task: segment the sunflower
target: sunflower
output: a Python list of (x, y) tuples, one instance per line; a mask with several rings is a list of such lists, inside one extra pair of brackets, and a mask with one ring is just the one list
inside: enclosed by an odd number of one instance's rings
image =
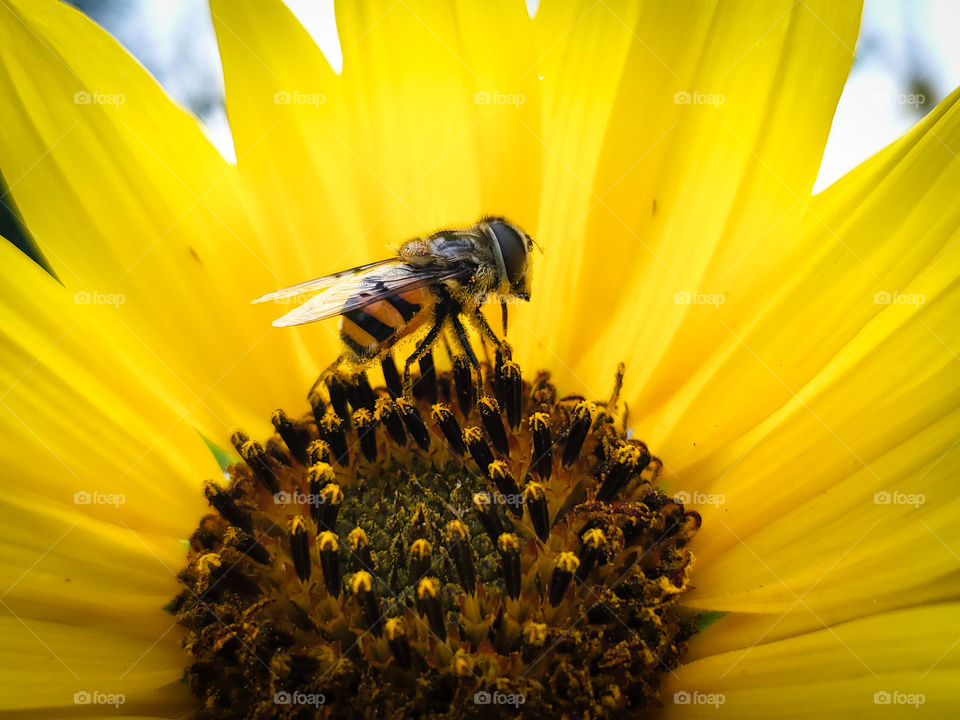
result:
[[(957, 503), (958, 433), (960, 112), (955, 91), (906, 135), (820, 194), (810, 196), (830, 122), (854, 50), (860, 11), (857, 2), (545, 3), (532, 20), (520, 3), (345, 2), (336, 7), (344, 70), (338, 76), (280, 0), (211, 0), (238, 163), (226, 164), (199, 128), (116, 42), (73, 9), (54, 1), (0, 0), (0, 169), (46, 269), (4, 242), (0, 352), (3, 482), (0, 708), (15, 717), (224, 715), (312, 716), (322, 699), (332, 715), (519, 714), (847, 717), (878, 711), (939, 717), (956, 710), (960, 636)], [(273, 330), (275, 309), (248, 306), (263, 291), (384, 257), (386, 244), (493, 212), (510, 216), (540, 242), (530, 304), (511, 308), (511, 357), (490, 358), (476, 379), (460, 365), (424, 367), (415, 399), (394, 398), (370, 372), (307, 404), (306, 391), (340, 347), (330, 324)], [(322, 494), (323, 503), (290, 512), (276, 494)]]

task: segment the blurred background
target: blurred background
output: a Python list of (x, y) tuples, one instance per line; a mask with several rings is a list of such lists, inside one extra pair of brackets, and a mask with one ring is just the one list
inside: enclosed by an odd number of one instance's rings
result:
[[(865, 0), (865, 8), (854, 64), (840, 100), (815, 188), (819, 191), (902, 134), (960, 83), (960, 42), (956, 42), (960, 18), (960, 0)], [(226, 158), (233, 161), (235, 156), (224, 107), (223, 81), (213, 28), (205, 0), (69, 0), (117, 38), (158, 78), (170, 94), (202, 120), (210, 137)], [(342, 63), (333, 15), (333, 0), (285, 0), (339, 72)], [(0, 232), (17, 242), (18, 228), (0, 199)], [(526, 0), (529, 12), (534, 13), (538, 0)]]

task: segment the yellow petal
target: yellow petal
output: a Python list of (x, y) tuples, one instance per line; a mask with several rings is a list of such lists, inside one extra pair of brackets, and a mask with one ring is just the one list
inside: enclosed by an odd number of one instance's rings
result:
[(958, 702), (955, 687), (960, 677), (960, 658), (955, 641), (960, 632), (960, 617), (956, 603), (915, 608), (876, 615), (771, 643), (703, 658), (683, 666), (667, 677), (661, 691), (665, 717), (807, 718), (812, 717), (867, 717), (876, 714), (897, 717), (948, 717), (957, 712)]
[[(960, 115), (954, 95), (932, 129), (903, 156), (892, 155), (882, 178), (874, 178), (859, 207), (840, 210), (792, 252), (789, 280), (770, 290), (753, 317), (726, 327), (729, 338), (658, 420), (655, 445), (668, 460), (670, 490), (723, 495), (722, 501), (703, 497), (704, 530), (698, 538), (697, 588), (691, 600), (704, 607), (755, 612), (778, 612), (855, 605), (882, 593), (910, 593), (954, 570), (960, 535), (951, 519), (958, 506), (950, 485), (960, 462), (955, 446), (960, 382), (960, 337), (955, 320), (960, 301), (960, 256), (954, 248), (960, 209), (954, 193), (960, 174), (950, 147), (960, 147)], [(893, 549), (911, 561), (889, 562)]]
[[(371, 261), (363, 242), (365, 227), (360, 227), (364, 213), (343, 188), (361, 185), (356, 160), (328, 129), (332, 114), (344, 113), (343, 103), (331, 102), (333, 74), (315, 44), (283, 3), (272, 0), (265, 2), (211, 2), (210, 7), (224, 71), (227, 109), (238, 158), (238, 170), (256, 186), (275, 229), (266, 248), (270, 264), (278, 274), (277, 287)], [(260, 285), (259, 290), (267, 291), (274, 288)]]
[(102, 629), (93, 630), (82, 625), (71, 625), (38, 621), (21, 621), (18, 617), (0, 616), (0, 630), (5, 638), (0, 654), (4, 672), (0, 682), (0, 707), (22, 717), (52, 718), (89, 712), (91, 706), (104, 717), (144, 715), (148, 716), (175, 717), (196, 706), (196, 700), (182, 681), (182, 651), (174, 640), (153, 645), (156, 639)]
[(13, 494), (23, 491), (42, 492), (52, 504), (120, 526), (128, 525), (140, 531), (173, 537), (182, 536), (205, 507), (199, 488), (205, 477), (218, 477), (219, 469), (198, 432), (183, 418), (188, 409), (152, 386), (154, 365), (135, 365), (112, 345), (113, 336), (101, 334), (92, 316), (115, 311), (111, 306), (82, 303), (6, 240), (0, 241), (0, 275), (5, 289), (0, 300), (0, 387), (5, 388), (0, 401), (0, 456), (4, 457), (6, 491)]
[[(698, 365), (700, 353), (726, 336), (699, 307), (675, 304), (677, 293), (731, 293), (756, 273), (771, 244), (762, 242), (773, 226), (789, 228), (798, 213), (797, 198), (809, 192), (852, 54), (860, 12), (857, 3), (795, 3), (786, 1), (748, 5), (739, 3), (646, 3), (628, 29), (629, 51), (615, 91), (606, 125), (593, 119), (590, 131), (605, 133), (599, 156), (575, 169), (554, 169), (580, 183), (582, 194), (551, 230), (540, 233), (545, 252), (535, 279), (556, 278), (560, 291), (545, 298), (536, 284), (529, 315), (518, 315), (533, 339), (518, 346), (544, 345), (537, 357), (552, 365), (567, 363), (554, 374), (564, 385), (594, 395), (607, 395), (613, 369), (621, 359), (628, 364), (627, 398), (635, 412), (646, 413), (671, 396)], [(584, 61), (582, 73), (606, 74), (606, 68)], [(623, 27), (614, 18), (606, 17), (609, 28)]]
[[(535, 226), (528, 227), (543, 252), (534, 252), (532, 305), (516, 307), (512, 341), (522, 362), (557, 367), (561, 378), (569, 385), (567, 365), (575, 360), (563, 354), (578, 329), (580, 314), (573, 312), (561, 323), (567, 309), (574, 306), (584, 273), (581, 267), (589, 246), (584, 219), (596, 199), (592, 189), (612, 122), (629, 111), (627, 104), (617, 101), (626, 80), (638, 69), (631, 54), (639, 39), (635, 29), (643, 7), (637, 3), (567, 3), (544, 3), (533, 22), (531, 39), (520, 41), (535, 45), (535, 60), (515, 79), (509, 80), (512, 86), (534, 74), (538, 80), (531, 90), (540, 110), (537, 118), (520, 118), (523, 132), (517, 141), (528, 146), (529, 168), (512, 161), (502, 172), (508, 177), (519, 174), (525, 183), (516, 192), (539, 194), (539, 212)], [(502, 184), (500, 176), (489, 181)]]
[(0, 530), (0, 621), (5, 640), (0, 661), (6, 669), (0, 682), (0, 707), (10, 710), (41, 709), (51, 717), (75, 708), (73, 693), (100, 693), (94, 703), (113, 702), (124, 695), (120, 710), (132, 714), (175, 713), (193, 705), (187, 689), (181, 682), (183, 657), (174, 617), (162, 609), (179, 591), (175, 573), (182, 563), (183, 545), (174, 538), (187, 536), (206, 507), (198, 488), (202, 478), (218, 476), (219, 469), (197, 431), (182, 419), (186, 409), (151, 386), (152, 365), (132, 365), (98, 329), (94, 313), (111, 312), (111, 308), (75, 303), (73, 295), (5, 240), (0, 243), (0, 272), (5, 290), (0, 301), (0, 424), (0, 453), (5, 467)]
[(2, 600), (5, 611), (23, 619), (76, 624), (79, 618), (90, 631), (100, 630), (138, 637), (150, 644), (171, 627), (174, 617), (161, 609), (176, 596), (179, 584), (175, 574), (183, 563), (184, 549), (181, 542), (172, 538), (159, 538), (133, 525), (110, 523), (96, 519), (76, 508), (56, 503), (39, 493), (22, 490), (2, 501), (5, 522), (0, 530), (0, 569), (4, 590)]
[[(749, 313), (704, 307), (699, 311), (727, 335), (717, 347), (706, 346), (697, 351), (700, 362), (695, 372), (684, 377), (682, 386), (664, 407), (651, 411), (645, 397), (638, 403), (645, 418), (634, 418), (647, 437), (679, 466), (684, 467), (756, 426), (821, 372), (871, 322), (895, 325), (903, 321), (913, 306), (899, 304), (915, 278), (923, 287), (939, 288), (950, 275), (935, 277), (925, 272), (928, 267), (948, 268), (953, 259), (948, 251), (958, 208), (949, 191), (958, 174), (950, 144), (958, 142), (957, 94), (945, 100), (934, 130), (921, 139), (913, 137), (914, 148), (902, 158), (884, 153), (890, 160), (867, 176), (859, 193), (867, 198), (856, 205), (833, 201), (832, 189), (816, 200), (799, 229), (778, 232), (756, 252), (773, 256), (767, 273), (737, 291), (756, 300)], [(721, 402), (729, 387), (742, 388), (736, 403)], [(781, 261), (772, 245), (780, 240), (790, 251)], [(895, 292), (900, 294), (896, 303), (883, 304)], [(738, 301), (728, 295), (728, 306)]]
[[(260, 242), (274, 230), (236, 174), (204, 137), (196, 121), (174, 105), (143, 68), (103, 31), (77, 11), (58, 1), (4, 3), (0, 10), (0, 92), (7, 101), (4, 122), (0, 128), (0, 164), (27, 225), (69, 291), (121, 295), (127, 299), (115, 316), (134, 333), (140, 353), (156, 355), (182, 383), (181, 394), (197, 403), (191, 413), (210, 436), (223, 441), (237, 423), (262, 429), (275, 403), (302, 403), (304, 382), (290, 373), (265, 372), (274, 356), (297, 357), (294, 336), (270, 329), (269, 319), (282, 313), (276, 308), (251, 308), (248, 301), (277, 282)], [(317, 339), (325, 344), (334, 330), (329, 329)]]
[(807, 596), (797, 593), (802, 600), (783, 612), (768, 612), (763, 608), (754, 613), (729, 612), (709, 626), (691, 645), (685, 661), (689, 662), (708, 656), (770, 642), (830, 627), (869, 615), (931, 604), (960, 595), (960, 573), (955, 572), (918, 586), (906, 586), (884, 593), (878, 593), (861, 603), (812, 608), (814, 592)]
[(196, 704), (181, 681), (183, 652), (178, 643), (182, 634), (173, 616), (162, 609), (179, 590), (175, 572), (182, 562), (183, 546), (170, 538), (158, 539), (136, 528), (100, 521), (81, 512), (83, 507), (66, 506), (39, 493), (17, 488), (14, 495), (0, 501), (4, 522), (0, 528), (0, 626), (5, 639), (0, 657), (4, 672), (0, 678), (0, 708), (7, 711), (33, 709), (39, 717), (56, 717), (75, 710), (74, 693), (90, 693), (92, 704), (120, 703), (106, 709), (111, 716), (116, 712), (173, 715)]

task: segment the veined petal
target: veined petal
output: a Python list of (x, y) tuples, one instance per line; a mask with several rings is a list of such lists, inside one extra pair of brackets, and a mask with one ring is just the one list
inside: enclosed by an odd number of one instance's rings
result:
[(271, 229), (257, 207), (255, 198), (204, 137), (196, 121), (174, 105), (141, 66), (111, 38), (79, 12), (60, 2), (41, 0), (37, 2), (6, 2), (0, 9), (0, 92), (6, 100), (5, 120), (0, 129), (0, 164), (27, 225), (69, 291), (122, 295), (126, 300), (116, 315), (191, 391), (205, 395), (191, 413), (208, 434), (224, 443), (231, 427), (259, 423), (277, 403), (302, 401), (303, 383), (288, 373), (264, 373), (276, 351), (295, 356), (295, 338), (275, 330), (269, 346), (262, 341), (270, 329), (268, 311), (248, 307), (264, 283), (277, 282), (259, 244)]
[[(176, 717), (196, 707), (196, 700), (182, 681), (182, 650), (168, 635), (165, 642), (153, 644), (156, 639), (77, 624), (52, 623), (47, 621), (23, 621), (16, 617), (0, 615), (0, 630), (5, 638), (0, 653), (0, 661), (5, 669), (0, 682), (0, 707), (21, 717), (55, 718), (78, 715), (78, 705), (94, 704), (106, 705), (105, 717), (129, 716)], [(91, 698), (84, 700), (84, 692)]]
[[(756, 274), (771, 245), (763, 241), (774, 227), (790, 227), (790, 220), (799, 216), (798, 199), (809, 193), (852, 53), (859, 17), (858, 4), (784, 2), (745, 5), (738, 3), (646, 3), (629, 29), (631, 44), (612, 105), (600, 155), (578, 173), (584, 193), (557, 229), (540, 233), (546, 251), (537, 274), (555, 279), (564, 291), (536, 297), (524, 319), (549, 357), (570, 358), (569, 365), (556, 373), (560, 381), (596, 395), (605, 389), (618, 360), (628, 364), (627, 398), (635, 411), (648, 412), (677, 391), (687, 374), (696, 370), (701, 352), (724, 340), (723, 329), (706, 320), (700, 307), (677, 303), (678, 293), (731, 293)], [(587, 347), (571, 326), (602, 334)], [(741, 315), (752, 306), (743, 304), (736, 310)]]
[[(210, 2), (210, 8), (224, 71), (227, 109), (237, 153), (239, 171), (258, 188), (275, 231), (268, 237), (265, 250), (279, 278), (265, 274), (257, 280), (256, 294), (373, 260), (364, 242), (366, 229), (358, 224), (365, 214), (348, 188), (361, 186), (370, 177), (358, 178), (359, 164), (330, 128), (335, 116), (346, 111), (332, 96), (335, 77), (316, 45), (282, 1), (270, 0), (263, 2)], [(376, 248), (378, 258), (387, 251), (383, 246)], [(305, 332), (314, 335), (316, 327)]]
[(50, 502), (122, 527), (124, 523), (143, 532), (178, 537), (190, 527), (182, 524), (202, 512), (205, 506), (198, 490), (204, 477), (216, 478), (221, 472), (197, 430), (184, 418), (188, 410), (166, 391), (162, 380), (153, 388), (158, 365), (136, 355), (127, 356), (112, 341), (121, 336), (101, 333), (94, 316), (115, 311), (108, 305), (95, 305), (92, 295), (82, 303), (6, 240), (0, 241), (0, 271), (5, 289), (0, 301), (0, 424), (0, 456), (4, 458), (6, 492), (42, 492)]
[(5, 671), (0, 678), (0, 712), (32, 711), (31, 717), (57, 717), (85, 703), (83, 693), (99, 695), (91, 704), (119, 703), (116, 709), (130, 715), (140, 713), (172, 717), (196, 704), (180, 679), (182, 668), (181, 632), (172, 615), (162, 610), (179, 586), (175, 574), (183, 551), (181, 543), (170, 538), (155, 538), (135, 528), (103, 522), (41, 494), (22, 489), (0, 502), (4, 521), (0, 529), (0, 584), (5, 589), (0, 602), (0, 627), (5, 639), (0, 655)]
[[(674, 412), (661, 414), (653, 427), (665, 433), (657, 446), (671, 462), (670, 489), (724, 494), (724, 504), (704, 510), (696, 603), (733, 610), (778, 612), (793, 605), (797, 594), (809, 591), (814, 608), (853, 604), (898, 588), (914, 588), (955, 571), (960, 535), (953, 520), (958, 504), (950, 485), (960, 463), (956, 440), (960, 395), (960, 335), (955, 320), (960, 301), (960, 254), (956, 249), (960, 212), (954, 195), (960, 175), (953, 148), (960, 148), (960, 110), (956, 93), (905, 153), (887, 153), (886, 173), (859, 173), (870, 186), (855, 209), (829, 191), (819, 202), (824, 209), (835, 208), (791, 254), (791, 281), (771, 290), (753, 319), (725, 327), (731, 337), (675, 399)], [(911, 560), (901, 564), (889, 562), (892, 548)], [(855, 196), (846, 182), (834, 192)], [(738, 388), (736, 402), (729, 402), (730, 388)]]
[[(929, 131), (921, 125), (911, 134), (912, 148), (905, 156), (883, 152), (888, 161), (882, 171), (871, 160), (871, 175), (857, 174), (866, 183), (860, 193), (862, 201), (855, 208), (848, 205), (853, 194), (845, 180), (818, 197), (798, 230), (778, 232), (770, 244), (780, 240), (791, 249), (785, 258), (772, 263), (767, 274), (782, 280), (773, 288), (760, 276), (740, 291), (754, 299), (753, 312), (737, 320), (722, 308), (703, 307), (700, 311), (728, 335), (718, 347), (701, 349), (699, 369), (688, 377), (666, 406), (651, 412), (640, 402), (646, 437), (682, 467), (759, 424), (816, 375), (876, 316), (887, 313), (881, 322), (897, 324), (916, 303), (893, 302), (893, 292), (903, 293), (915, 279), (938, 287), (943, 285), (925, 271), (954, 261), (949, 251), (960, 209), (946, 201), (958, 173), (951, 145), (960, 142), (960, 93), (955, 93), (938, 109), (935, 124)], [(716, 402), (730, 385), (723, 381), (737, 372), (750, 379), (737, 403)], [(753, 372), (762, 363), (777, 371)], [(754, 338), (765, 333), (764, 340), (769, 350)], [(699, 425), (692, 425), (692, 416), (700, 414)]]
[(97, 314), (113, 310), (82, 303), (6, 240), (0, 242), (0, 271), (5, 289), (0, 305), (0, 388), (1, 453), (5, 482), (0, 533), (0, 618), (5, 639), (2, 662), (7, 669), (0, 681), (0, 708), (58, 715), (75, 704), (74, 693), (95, 693), (123, 698), (122, 709), (129, 713), (175, 712), (190, 707), (189, 692), (180, 681), (182, 659), (174, 617), (161, 609), (178, 590), (177, 572), (184, 548), (175, 538), (189, 534), (189, 522), (206, 510), (198, 486), (204, 475), (216, 478), (220, 471), (197, 431), (183, 420), (187, 408), (151, 385), (164, 371), (146, 360), (139, 362), (98, 330)]
[(80, 616), (89, 627), (139, 636), (152, 642), (172, 625), (173, 617), (161, 609), (177, 591), (179, 585), (175, 573), (182, 562), (183, 542), (169, 537), (159, 538), (125, 522), (111, 523), (94, 518), (73, 507), (58, 503), (40, 493), (23, 490), (2, 501), (5, 522), (0, 533), (0, 569), (4, 590), (2, 600), (5, 611), (22, 618), (74, 624)]
[[(585, 258), (598, 243), (589, 243), (585, 216), (597, 200), (593, 190), (605, 148), (617, 122), (633, 110), (619, 98), (624, 84), (637, 80), (637, 47), (642, 41), (635, 30), (645, 6), (634, 2), (544, 2), (532, 23), (536, 57), (524, 74), (536, 74), (540, 113), (535, 122), (523, 121), (523, 142), (540, 153), (540, 208), (536, 226), (531, 229), (539, 246), (534, 258), (532, 305), (516, 307), (514, 325), (522, 330), (511, 339), (522, 358), (556, 365), (555, 351), (566, 362), (564, 353), (584, 316), (582, 310), (563, 315), (567, 308), (574, 308), (583, 280)], [(516, 167), (514, 171), (530, 177), (531, 169)]]
[(960, 569), (922, 585), (896, 588), (892, 591), (872, 596), (868, 602), (812, 608), (814, 592), (807, 595), (798, 592), (795, 604), (777, 612), (768, 612), (766, 607), (754, 613), (730, 612), (709, 625), (692, 643), (685, 659), (689, 662), (711, 655), (745, 648), (827, 628), (866, 616), (942, 602), (946, 598), (960, 597)]
[(734, 717), (738, 718), (866, 716), (876, 712), (898, 717), (917, 717), (919, 708), (923, 717), (944, 717), (956, 712), (956, 684), (960, 676), (960, 655), (955, 648), (960, 626), (957, 603), (914, 608), (871, 616), (791, 638), (703, 658), (685, 665), (666, 677), (661, 692), (665, 717)]

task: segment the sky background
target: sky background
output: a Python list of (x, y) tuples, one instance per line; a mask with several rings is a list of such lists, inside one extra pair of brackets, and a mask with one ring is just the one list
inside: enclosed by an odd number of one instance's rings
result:
[[(867, 0), (854, 65), (843, 92), (831, 130), (815, 191), (823, 188), (906, 131), (960, 83), (960, 0)], [(75, 4), (118, 38), (158, 79), (170, 94), (202, 120), (213, 141), (227, 159), (235, 159), (223, 102), (223, 81), (213, 28), (205, 0), (73, 0)], [(285, 0), (314, 38), (337, 71), (343, 65), (333, 16), (333, 0)], [(528, 10), (533, 11), (537, 0), (527, 0)]]

